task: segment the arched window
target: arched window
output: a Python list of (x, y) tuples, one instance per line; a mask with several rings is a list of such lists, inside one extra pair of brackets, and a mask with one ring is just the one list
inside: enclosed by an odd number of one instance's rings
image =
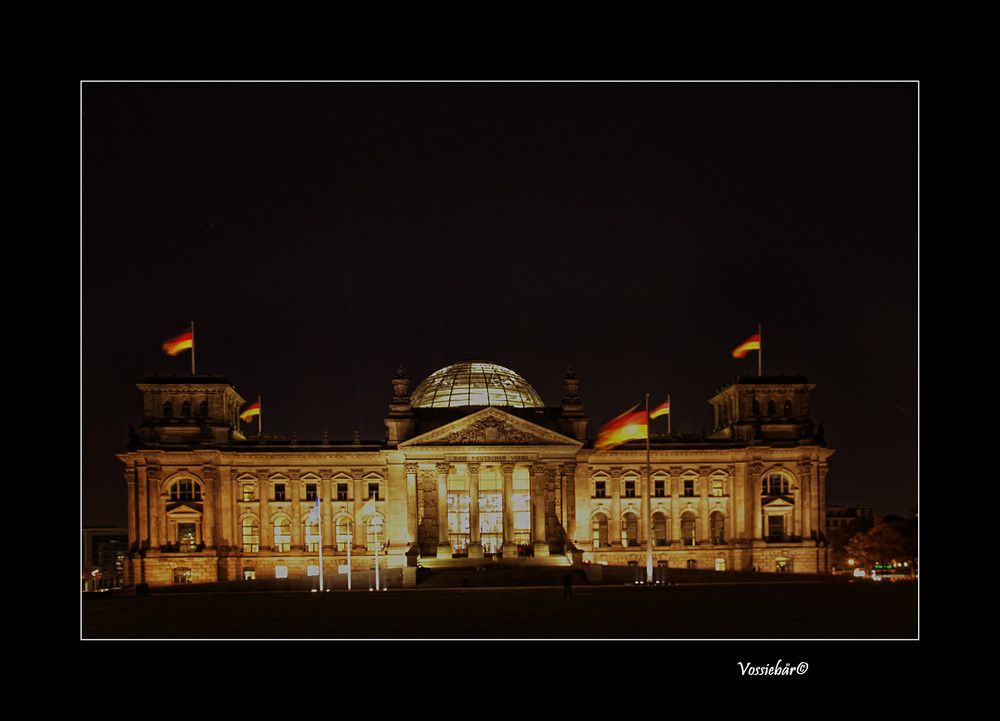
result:
[(290, 523), (287, 517), (282, 516), (275, 519), (273, 525), (274, 538), (273, 541), (273, 550), (280, 552), (288, 552), (290, 549), (291, 538), (290, 531)]
[(762, 495), (788, 495), (789, 491), (789, 482), (787, 477), (780, 473), (770, 473), (765, 475), (762, 481)]
[(340, 516), (336, 522), (336, 550), (340, 551), (344, 551), (348, 549), (351, 543), (350, 528), (350, 519), (346, 516)]
[(636, 514), (630, 512), (625, 514), (622, 520), (622, 526), (621, 531), (622, 537), (621, 541), (623, 546), (630, 547), (638, 546), (638, 519)]
[(681, 537), (682, 545), (691, 546), (696, 545), (696, 519), (694, 513), (690, 511), (685, 511), (681, 516)]
[(167, 401), (163, 403), (163, 417), (168, 418), (172, 417), (173, 413), (173, 407), (171, 401)]
[(659, 546), (666, 546), (668, 542), (667, 525), (667, 520), (665, 515), (661, 513), (655, 513), (652, 518), (652, 528), (654, 541), (654, 545)]
[(767, 405), (768, 411), (768, 415), (772, 417), (776, 415), (776, 404), (774, 400), (769, 400)]
[(786, 399), (784, 402), (784, 414), (786, 417), (792, 415), (792, 405), (791, 401)]
[(608, 518), (603, 514), (599, 513), (594, 516), (592, 522), (592, 540), (595, 548), (609, 546), (608, 533)]
[(181, 406), (181, 417), (186, 418), (190, 417), (190, 404), (188, 401), (184, 401)]
[(710, 535), (712, 544), (719, 545), (725, 543), (725, 523), (723, 513), (716, 511), (710, 515)]
[(242, 527), (242, 544), (244, 552), (259, 552), (259, 527), (256, 519), (251, 517), (243, 518)]
[(202, 400), (199, 404), (199, 410), (198, 412), (200, 417), (205, 418), (208, 416), (208, 405), (207, 401)]
[(170, 497), (171, 501), (185, 501), (200, 502), (202, 499), (201, 487), (199, 483), (189, 478), (178, 479), (171, 487), (170, 492)]
[(386, 544), (384, 519), (380, 516), (376, 514), (367, 520), (366, 526), (367, 534), (366, 547), (368, 551), (383, 550)]
[(307, 552), (318, 552), (320, 544), (320, 534), (319, 519), (314, 523), (310, 523), (310, 517), (307, 515), (303, 520), (303, 529), (304, 547)]

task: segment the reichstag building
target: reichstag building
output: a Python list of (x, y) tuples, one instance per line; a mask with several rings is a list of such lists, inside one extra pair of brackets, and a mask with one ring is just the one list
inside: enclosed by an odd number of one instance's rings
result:
[(211, 375), (156, 376), (140, 384), (144, 419), (121, 455), (127, 487), (129, 542), (126, 583), (150, 585), (318, 576), (334, 587), (353, 574), (379, 568), (391, 582), (412, 585), (418, 565), (498, 562), (632, 565), (645, 567), (649, 552), (657, 569), (684, 568), (802, 572), (828, 572), (824, 527), (827, 463), (832, 452), (809, 417), (811, 385), (805, 377), (737, 377), (709, 398), (716, 417), (712, 433), (654, 435), (647, 441), (633, 440), (608, 450), (595, 449), (573, 371), (566, 374), (560, 403), (547, 405), (524, 378), (504, 367), (490, 362), (460, 362), (438, 370), (413, 387), (401, 368), (392, 381), (382, 441), (254, 437), (241, 431), (240, 410), (247, 402), (223, 376)]

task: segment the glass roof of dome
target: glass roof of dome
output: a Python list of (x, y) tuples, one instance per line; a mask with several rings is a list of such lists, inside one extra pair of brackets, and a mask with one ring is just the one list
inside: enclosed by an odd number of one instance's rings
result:
[(411, 396), (412, 407), (432, 408), (472, 406), (541, 407), (545, 405), (536, 392), (526, 381), (513, 371), (493, 363), (481, 361), (467, 361), (454, 364), (436, 371), (419, 384)]

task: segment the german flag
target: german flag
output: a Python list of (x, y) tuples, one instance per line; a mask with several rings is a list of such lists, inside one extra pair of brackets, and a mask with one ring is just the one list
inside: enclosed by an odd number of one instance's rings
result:
[(193, 331), (189, 330), (184, 333), (163, 343), (163, 349), (169, 356), (175, 356), (182, 352), (193, 348)]
[(670, 401), (668, 397), (668, 400), (650, 412), (649, 419), (654, 419), (661, 416), (670, 414)]
[(260, 403), (258, 402), (252, 404), (245, 409), (240, 415), (240, 419), (244, 421), (248, 421), (251, 417), (255, 416), (259, 416), (260, 412)]
[(733, 358), (742, 358), (749, 352), (755, 350), (760, 351), (760, 337), (759, 333), (751, 336), (745, 341), (732, 351)]
[(599, 432), (594, 444), (595, 449), (602, 450), (609, 449), (630, 440), (647, 438), (648, 432), (647, 412), (642, 401), (634, 407), (604, 425)]

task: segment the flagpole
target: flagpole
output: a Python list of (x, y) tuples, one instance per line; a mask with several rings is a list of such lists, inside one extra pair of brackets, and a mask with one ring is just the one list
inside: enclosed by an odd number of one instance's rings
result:
[(322, 502), (320, 498), (316, 498), (319, 505), (318, 525), (319, 529), (319, 588), (320, 592), (324, 591), (323, 575), (322, 532), (323, 519), (322, 510)]
[(347, 579), (347, 589), (351, 591), (351, 548), (353, 541), (352, 519), (349, 517), (347, 520), (348, 532), (347, 555), (348, 578)]
[(762, 346), (763, 348), (761, 329), (761, 324), (758, 324), (758, 376), (762, 378)]
[(192, 345), (191, 343), (191, 374), (195, 376), (195, 354), (194, 331), (194, 323), (192, 320), (190, 324)]
[(646, 529), (647, 561), (647, 569), (646, 584), (652, 583), (652, 551), (651, 512), (652, 493), (651, 484), (650, 447), (649, 408), (649, 394), (647, 393), (645, 398), (646, 414), (646, 509), (646, 517), (645, 521)]
[(261, 399), (260, 395), (258, 395), (258, 411), (257, 415), (258, 421), (258, 438), (262, 437), (262, 418), (261, 407), (260, 403)]
[(668, 437), (671, 433), (671, 420), (672, 414), (670, 411), (670, 396), (668, 393), (668, 398), (667, 402), (668, 408)]

